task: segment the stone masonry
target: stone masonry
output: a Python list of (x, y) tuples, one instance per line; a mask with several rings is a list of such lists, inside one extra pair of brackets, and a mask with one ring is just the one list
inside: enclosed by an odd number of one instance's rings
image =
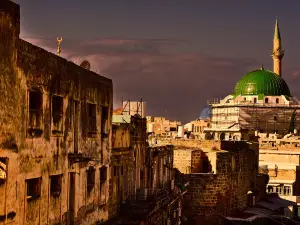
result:
[(20, 6), (8, 0), (1, 0), (0, 5), (0, 66), (1, 70), (0, 83), (0, 216), (0, 224), (90, 224), (107, 220), (108, 215), (107, 208), (108, 193), (107, 176), (109, 175), (111, 126), (112, 102), (113, 93), (111, 80), (80, 67), (60, 57), (50, 53), (19, 38), (20, 26)]
[[(179, 165), (184, 171), (188, 171), (184, 168), (191, 168), (191, 173), (188, 174), (190, 182), (189, 190), (185, 197), (191, 201), (191, 216), (202, 216), (207, 218), (211, 215), (219, 214), (224, 215), (231, 215), (245, 208), (251, 203), (252, 196), (257, 194), (258, 187), (256, 183), (258, 170), (258, 145), (254, 143), (248, 144), (243, 141), (221, 141), (223, 142), (213, 141), (183, 140), (172, 140), (171, 143), (175, 146), (174, 155), (174, 165)], [(266, 180), (264, 180), (264, 187), (266, 187)], [(200, 157), (196, 158), (193, 152)], [(186, 156), (190, 154), (191, 160)], [(251, 191), (252, 195), (248, 195)], [(184, 156), (184, 161), (182, 156)]]

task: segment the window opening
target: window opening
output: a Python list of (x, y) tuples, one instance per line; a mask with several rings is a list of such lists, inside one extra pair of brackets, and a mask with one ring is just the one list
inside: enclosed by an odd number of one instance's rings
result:
[(32, 178), (34, 179), (30, 179), (26, 180), (27, 188), (27, 198), (28, 200), (32, 200), (40, 198), (41, 192), (41, 178)]
[(62, 132), (63, 128), (63, 98), (59, 96), (53, 96), (52, 99), (52, 115), (53, 127), (52, 131), (53, 133), (58, 132)]
[(53, 175), (51, 176), (50, 177), (50, 192), (51, 196), (55, 197), (59, 197), (61, 192), (62, 186), (62, 175)]

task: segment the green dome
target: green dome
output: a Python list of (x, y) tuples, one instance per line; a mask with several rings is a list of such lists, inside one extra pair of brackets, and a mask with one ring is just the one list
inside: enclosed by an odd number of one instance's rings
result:
[(257, 95), (274, 96), (278, 96), (282, 95), (291, 96), (289, 88), (285, 81), (279, 76), (276, 74), (272, 72), (267, 70), (262, 69), (260, 70), (256, 70), (249, 73), (243, 76), (238, 82), (235, 87), (235, 95)]

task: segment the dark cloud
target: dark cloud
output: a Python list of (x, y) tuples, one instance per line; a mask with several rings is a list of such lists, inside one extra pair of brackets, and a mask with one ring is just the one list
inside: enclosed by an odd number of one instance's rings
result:
[[(219, 57), (198, 53), (193, 53), (171, 50), (179, 48), (182, 45), (188, 45), (188, 41), (180, 40), (156, 39), (143, 39), (139, 40), (131, 39), (122, 40), (114, 39), (100, 39), (96, 40), (86, 41), (81, 42), (72, 40), (63, 42), (62, 48), (67, 58), (78, 63), (86, 59), (91, 62), (93, 70), (112, 79), (114, 83), (115, 105), (120, 104), (121, 98), (128, 99), (137, 100), (142, 96), (147, 103), (147, 111), (149, 115), (166, 116), (172, 119), (178, 119), (185, 122), (196, 118), (209, 99), (220, 97), (224, 97), (232, 92), (237, 81), (247, 72), (259, 68), (260, 66), (259, 62), (254, 59), (242, 58), (231, 58)], [(51, 50), (56, 51), (55, 41), (44, 39), (29, 39), (28, 41)], [(300, 75), (299, 69), (293, 69), (289, 71), (292, 75), (289, 80), (295, 86), (297, 82), (296, 80)]]

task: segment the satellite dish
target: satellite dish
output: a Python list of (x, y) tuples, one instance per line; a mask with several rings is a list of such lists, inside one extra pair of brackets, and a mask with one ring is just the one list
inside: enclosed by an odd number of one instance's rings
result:
[(91, 66), (90, 62), (86, 60), (85, 60), (79, 65), (82, 67), (88, 70), (90, 70)]

